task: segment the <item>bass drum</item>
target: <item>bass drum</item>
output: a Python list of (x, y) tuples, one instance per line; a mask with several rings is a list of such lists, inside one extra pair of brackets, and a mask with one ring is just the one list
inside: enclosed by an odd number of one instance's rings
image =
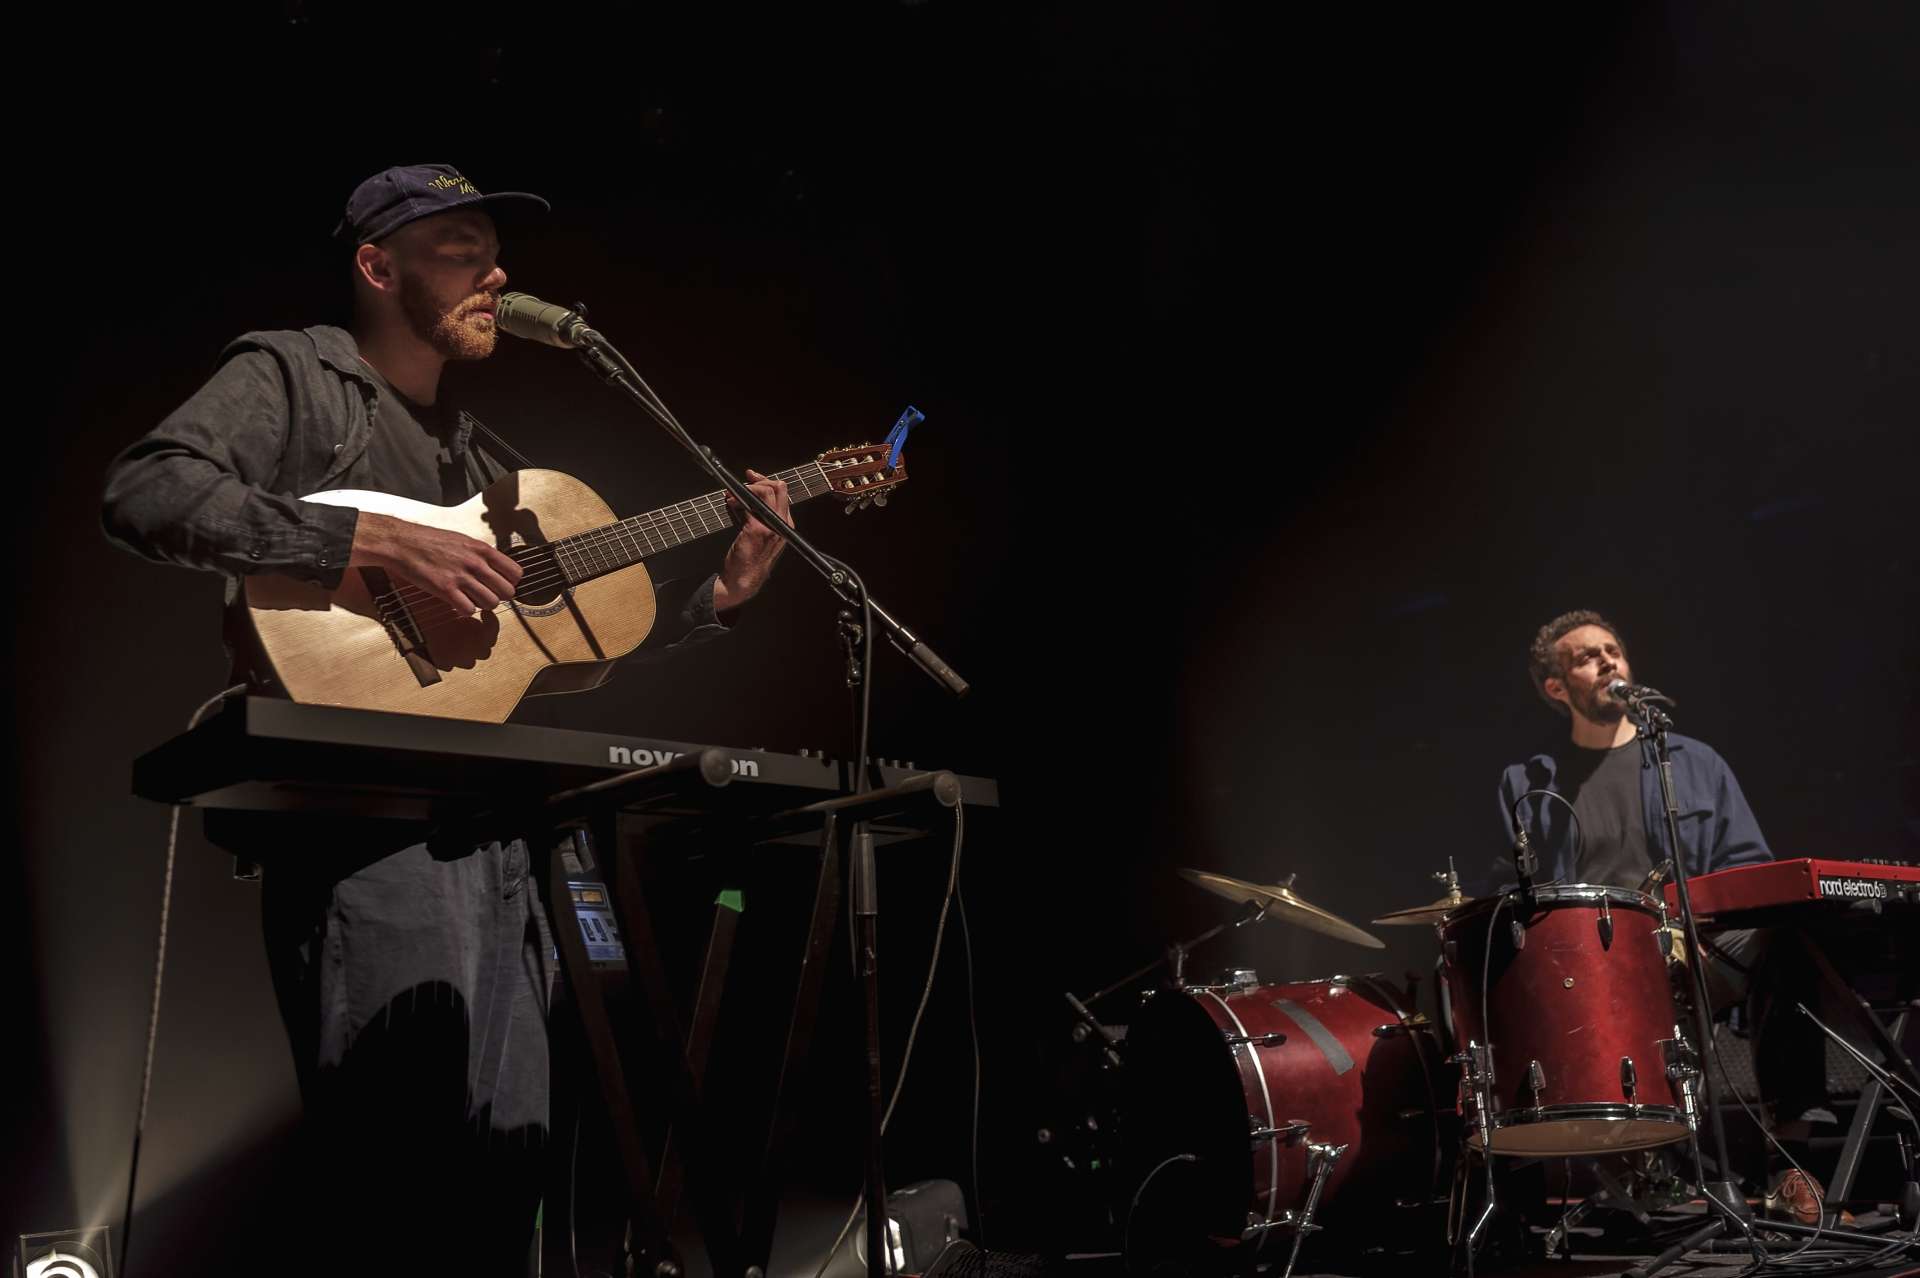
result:
[(1284, 1263), (1302, 1223), (1325, 1229), (1332, 1243), (1363, 1245), (1409, 1235), (1393, 1217), (1445, 1202), (1459, 1130), (1451, 1108), (1457, 1084), (1427, 1023), (1379, 976), (1341, 976), (1298, 984), (1195, 986), (1153, 995), (1133, 1021), (1127, 1040), (1123, 1142), (1128, 1252), (1134, 1260), (1205, 1269), (1206, 1258), (1240, 1266), (1266, 1255)]

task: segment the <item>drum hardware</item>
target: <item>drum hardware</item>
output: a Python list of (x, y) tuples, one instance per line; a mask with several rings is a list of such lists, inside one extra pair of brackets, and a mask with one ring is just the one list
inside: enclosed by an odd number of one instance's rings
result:
[(1690, 1130), (1698, 1131), (1698, 1111), (1696, 1091), (1700, 1075), (1700, 1062), (1678, 1024), (1674, 1028), (1674, 1038), (1657, 1040), (1663, 1054), (1666, 1075), (1676, 1086)]
[(1637, 1102), (1637, 1075), (1635, 1065), (1631, 1056), (1622, 1056), (1620, 1060), (1620, 1077), (1623, 1096), (1629, 1103)]
[(1614, 925), (1611, 913), (1610, 901), (1603, 897), (1600, 903), (1600, 913), (1598, 923), (1598, 928), (1601, 944), (1603, 950), (1611, 950), (1614, 934)]
[[(1137, 982), (1163, 967), (1169, 968), (1172, 988), (1185, 988), (1184, 969), (1186, 958), (1195, 949), (1224, 932), (1258, 922), (1267, 917), (1269, 906), (1265, 901), (1247, 899), (1240, 915), (1230, 921), (1216, 925), (1187, 940), (1170, 945), (1160, 957), (1113, 982), (1082, 1001), (1070, 992), (1065, 995), (1080, 1022), (1107, 1038), (1110, 1050), (1118, 1045), (1087, 1009)], [(1150, 987), (1139, 994), (1143, 1002), (1157, 991)]]
[(1296, 1144), (1299, 1139), (1310, 1132), (1311, 1124), (1303, 1120), (1291, 1120), (1278, 1127), (1263, 1126), (1258, 1118), (1253, 1118), (1250, 1139), (1255, 1142), (1266, 1140), (1277, 1140), (1282, 1144), (1290, 1146)]
[(1403, 1034), (1410, 1035), (1419, 1032), (1430, 1032), (1432, 1028), (1430, 1020), (1423, 1013), (1415, 1011), (1399, 1021), (1381, 1024), (1372, 1031), (1375, 1038), (1383, 1038)]
[(1528, 1067), (1528, 1085), (1533, 1094), (1533, 1107), (1537, 1110), (1542, 1108), (1542, 1094), (1545, 1090), (1546, 1084), (1544, 1069), (1538, 1059), (1530, 1059)]
[(1224, 973), (1224, 979), (1216, 986), (1235, 992), (1239, 992), (1256, 987), (1260, 982), (1256, 971), (1248, 968), (1233, 968)]
[(1310, 1143), (1308, 1147), (1309, 1159), (1313, 1167), (1313, 1179), (1299, 1224), (1295, 1228), (1293, 1243), (1288, 1262), (1283, 1273), (1283, 1278), (1290, 1278), (1296, 1265), (1301, 1247), (1307, 1233), (1319, 1229), (1312, 1222), (1324, 1185), (1334, 1166), (1350, 1147), (1346, 1144), (1316, 1144)]
[(1241, 1033), (1228, 1033), (1223, 1031), (1225, 1041), (1234, 1048), (1245, 1046), (1274, 1046), (1285, 1042), (1287, 1037), (1284, 1033), (1275, 1032), (1253, 1035)]
[(1458, 876), (1453, 867), (1453, 860), (1449, 857), (1449, 868), (1445, 873), (1435, 872), (1429, 876), (1446, 887), (1446, 895), (1435, 901), (1426, 904), (1392, 912), (1371, 920), (1377, 925), (1395, 926), (1438, 922), (1451, 912), (1473, 902), (1473, 898), (1467, 897), (1461, 892)]

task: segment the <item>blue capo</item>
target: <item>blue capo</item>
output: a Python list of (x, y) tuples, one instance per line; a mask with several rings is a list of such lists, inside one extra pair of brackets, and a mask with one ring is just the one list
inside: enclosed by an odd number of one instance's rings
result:
[(925, 419), (925, 415), (910, 404), (900, 416), (883, 442), (890, 448), (887, 463), (890, 468), (898, 465), (905, 442), (912, 427)]

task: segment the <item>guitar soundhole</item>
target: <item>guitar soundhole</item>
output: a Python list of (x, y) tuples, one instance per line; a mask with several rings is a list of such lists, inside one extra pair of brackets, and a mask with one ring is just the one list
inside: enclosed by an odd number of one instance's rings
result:
[(523, 573), (514, 597), (515, 604), (523, 608), (539, 608), (553, 603), (559, 599), (566, 584), (564, 576), (550, 547), (544, 544), (518, 547), (508, 553), (523, 566)]

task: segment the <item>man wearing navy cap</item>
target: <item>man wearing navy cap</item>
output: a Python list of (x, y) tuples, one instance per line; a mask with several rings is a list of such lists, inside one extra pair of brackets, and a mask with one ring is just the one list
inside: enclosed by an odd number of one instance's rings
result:
[[(529, 875), (528, 849), (517, 839), (450, 855), (368, 821), (301, 818), (295, 829), (266, 816), (235, 847), (264, 864), (263, 915), (269, 959), (306, 1106), (315, 1226), (277, 1269), (523, 1274), (542, 1188), (548, 1123), (547, 1011), (552, 979), (550, 922)], [(546, 200), (522, 192), (485, 194), (449, 165), (415, 165), (386, 169), (355, 188), (336, 234), (352, 242), (353, 327), (248, 333), (228, 345), (211, 380), (109, 466), (102, 519), (111, 540), (144, 558), (226, 573), (229, 614), (239, 611), (239, 577), (258, 572), (284, 574), (336, 588), (348, 566), (387, 568), (468, 613), (512, 595), (520, 566), (493, 546), (458, 533), (300, 497), (327, 489), (372, 489), (439, 505), (462, 503), (504, 472), (483, 426), (440, 394), (447, 362), (486, 358), (496, 344), (495, 311), (506, 280), (493, 213), (504, 206), (547, 210)], [(758, 592), (784, 544), (769, 528), (747, 517), (715, 574), (695, 583), (661, 583), (655, 650), (705, 641), (727, 631), (721, 619)], [(235, 677), (255, 687), (271, 687), (271, 670), (237, 643)], [(748, 471), (754, 490), (784, 517), (789, 507), (785, 485)]]

